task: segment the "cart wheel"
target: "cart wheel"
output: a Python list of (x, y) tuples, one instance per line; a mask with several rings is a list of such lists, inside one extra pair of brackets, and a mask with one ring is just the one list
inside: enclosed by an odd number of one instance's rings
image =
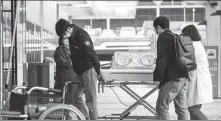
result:
[(83, 114), (75, 107), (71, 105), (61, 104), (57, 104), (59, 105), (55, 105), (50, 107), (42, 113), (38, 119), (39, 120), (86, 120)]

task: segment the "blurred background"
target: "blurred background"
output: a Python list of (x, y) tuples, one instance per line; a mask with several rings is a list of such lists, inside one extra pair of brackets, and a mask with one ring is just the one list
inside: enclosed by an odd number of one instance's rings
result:
[[(180, 34), (183, 27), (189, 24), (193, 24), (196, 25), (202, 37), (202, 41), (206, 49), (213, 57), (209, 58), (210, 66), (210, 70), (212, 74), (214, 89), (214, 97), (218, 98), (221, 97), (220, 66), (221, 26), (220, 15), (219, 11), (221, 7), (220, 1), (185, 1), (181, 0), (151, 1), (48, 1), (32, 1), (22, 0), (19, 9), (17, 28), (15, 32), (15, 43), (12, 45), (12, 37), (15, 20), (17, 0), (1, 0), (1, 27), (0, 31), (1, 39), (0, 47), (1, 57), (0, 69), (1, 83), (1, 91), (7, 78), (8, 69), (10, 69), (10, 83), (13, 85), (22, 85), (26, 84), (37, 83), (37, 81), (31, 82), (32, 79), (43, 76), (44, 75), (31, 75), (31, 68), (36, 69), (38, 64), (42, 65), (44, 58), (49, 57), (53, 59), (53, 55), (55, 50), (58, 45), (58, 38), (55, 32), (55, 25), (58, 19), (62, 18), (66, 19), (70, 22), (77, 25), (87, 31), (91, 37), (94, 45), (95, 51), (98, 53), (101, 63), (110, 62), (115, 51), (144, 50), (152, 53), (156, 53), (156, 44), (157, 38), (152, 25), (155, 18), (159, 16), (166, 16), (170, 21), (170, 29), (175, 33)], [(55, 64), (48, 66), (47, 74), (45, 71), (45, 80), (49, 80), (46, 85), (53, 87)], [(10, 48), (14, 48), (11, 62), (10, 59)], [(40, 70), (44, 70), (44, 66)]]

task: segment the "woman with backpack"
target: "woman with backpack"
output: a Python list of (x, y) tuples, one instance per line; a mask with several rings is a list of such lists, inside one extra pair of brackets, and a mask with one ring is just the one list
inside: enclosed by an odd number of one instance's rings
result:
[(189, 72), (190, 81), (188, 87), (187, 95), (188, 103), (188, 109), (190, 113), (190, 116), (191, 120), (208, 120), (208, 119), (201, 111), (202, 104), (209, 103), (213, 102), (212, 86), (212, 82), (211, 75), (209, 69), (209, 65), (206, 52), (201, 42), (201, 38), (199, 33), (197, 29), (194, 25), (189, 25), (185, 27), (184, 27), (182, 31), (182, 34), (189, 36), (192, 40), (195, 51), (195, 56), (197, 67), (197, 69), (193, 71)]

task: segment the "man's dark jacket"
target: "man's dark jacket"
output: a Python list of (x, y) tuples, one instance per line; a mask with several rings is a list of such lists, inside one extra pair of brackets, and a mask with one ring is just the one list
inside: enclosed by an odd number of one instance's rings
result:
[(100, 64), (99, 59), (94, 49), (92, 40), (91, 39), (87, 32), (83, 29), (74, 24), (72, 24), (73, 28), (73, 32), (70, 38), (69, 37), (69, 42), (71, 53), (72, 63), (74, 70), (78, 76), (79, 75), (83, 74), (86, 71), (94, 67), (98, 75), (99, 73), (100, 75)]
[(171, 35), (167, 33), (172, 31), (168, 30), (167, 28), (164, 32), (159, 35), (157, 42), (157, 54), (156, 67), (154, 71), (154, 81), (160, 81), (160, 83), (159, 88), (163, 86), (166, 82), (171, 81), (176, 81), (178, 77), (179, 78), (184, 77), (188, 77), (188, 73), (186, 71), (178, 69), (177, 66), (175, 54), (175, 52), (174, 37)]

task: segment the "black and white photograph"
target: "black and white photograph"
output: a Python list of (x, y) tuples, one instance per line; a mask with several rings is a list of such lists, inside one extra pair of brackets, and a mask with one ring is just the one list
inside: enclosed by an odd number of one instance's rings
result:
[(217, 0), (204, 0), (198, 1), (182, 0), (72, 0), (1, 0), (0, 5), (0, 96), (1, 120), (221, 120), (221, 1)]

